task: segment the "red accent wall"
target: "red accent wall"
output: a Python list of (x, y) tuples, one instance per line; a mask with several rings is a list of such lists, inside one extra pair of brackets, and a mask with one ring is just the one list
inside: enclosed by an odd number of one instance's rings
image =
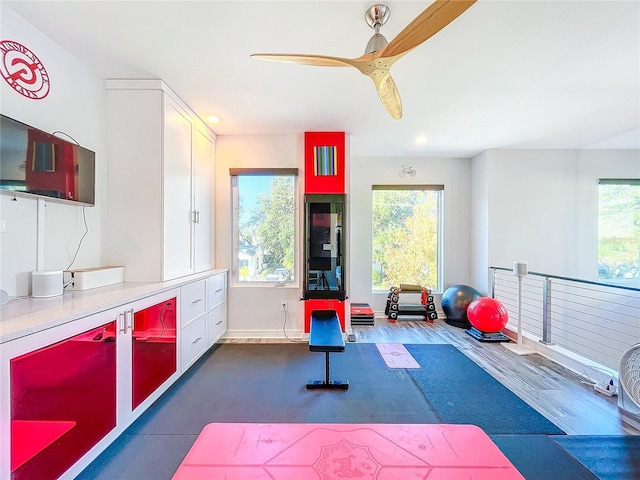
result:
[[(305, 132), (305, 194), (345, 194), (345, 132)], [(337, 168), (334, 175), (316, 175), (314, 171), (314, 148), (318, 146), (337, 146)]]
[[(305, 194), (345, 194), (345, 132), (305, 132), (305, 145), (304, 149), (305, 159)], [(309, 334), (311, 310), (335, 310), (339, 318), (342, 330), (345, 331), (345, 302), (341, 302), (335, 299), (314, 299), (305, 301), (304, 326), (304, 332)], [(332, 175), (322, 174), (316, 174), (316, 169), (314, 163), (314, 147), (333, 147), (336, 146), (336, 160)]]
[(311, 300), (305, 300), (305, 324), (304, 329), (305, 333), (310, 333), (310, 324), (311, 312), (314, 310), (333, 310), (337, 313), (340, 323), (342, 331), (345, 332), (345, 303), (335, 299), (315, 299)]

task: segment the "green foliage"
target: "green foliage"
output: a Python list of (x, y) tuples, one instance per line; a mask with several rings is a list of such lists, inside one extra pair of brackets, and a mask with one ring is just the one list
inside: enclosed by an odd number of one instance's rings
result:
[(373, 289), (387, 289), (391, 286), (403, 283), (413, 283), (433, 288), (437, 288), (438, 274), (438, 231), (438, 193), (434, 191), (412, 190), (397, 190), (385, 191), (375, 190), (374, 194), (373, 209)]
[(640, 186), (621, 183), (601, 185), (599, 191), (599, 242), (598, 246), (599, 278), (637, 278), (639, 269), (640, 247)]
[(280, 266), (290, 268), (294, 267), (295, 243), (295, 214), (294, 181), (293, 177), (274, 177), (270, 182), (270, 194), (261, 193), (258, 198), (258, 204), (253, 216), (257, 224), (256, 236), (265, 253), (269, 256), (271, 271)]

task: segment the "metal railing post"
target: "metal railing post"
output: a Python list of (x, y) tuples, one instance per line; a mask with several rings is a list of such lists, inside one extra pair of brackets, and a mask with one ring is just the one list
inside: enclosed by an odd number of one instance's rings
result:
[(543, 305), (542, 312), (543, 316), (542, 321), (542, 338), (540, 342), (546, 345), (553, 345), (551, 338), (551, 294), (552, 290), (551, 285), (551, 278), (545, 277), (543, 285)]
[(495, 298), (495, 281), (496, 269), (495, 269), (492, 267), (490, 267), (491, 276), (490, 280), (491, 294), (491, 298)]

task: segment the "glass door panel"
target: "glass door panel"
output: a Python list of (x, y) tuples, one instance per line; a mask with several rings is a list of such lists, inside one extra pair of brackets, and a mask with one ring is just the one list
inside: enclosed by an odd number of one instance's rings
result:
[(165, 381), (176, 372), (177, 365), (176, 336), (176, 297), (136, 312), (135, 311), (132, 337), (132, 408), (136, 408)]
[(11, 470), (13, 479), (56, 479), (116, 426), (116, 325), (114, 321), (59, 342), (15, 358), (10, 361), (11, 405)]

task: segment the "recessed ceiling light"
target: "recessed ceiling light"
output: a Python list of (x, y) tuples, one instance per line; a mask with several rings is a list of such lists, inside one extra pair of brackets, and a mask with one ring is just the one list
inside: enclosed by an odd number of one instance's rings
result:
[(219, 123), (222, 121), (220, 117), (213, 115), (211, 115), (207, 117), (207, 120), (212, 123)]
[(426, 144), (428, 140), (426, 136), (424, 135), (418, 135), (415, 140), (415, 144), (418, 145), (424, 145)]

